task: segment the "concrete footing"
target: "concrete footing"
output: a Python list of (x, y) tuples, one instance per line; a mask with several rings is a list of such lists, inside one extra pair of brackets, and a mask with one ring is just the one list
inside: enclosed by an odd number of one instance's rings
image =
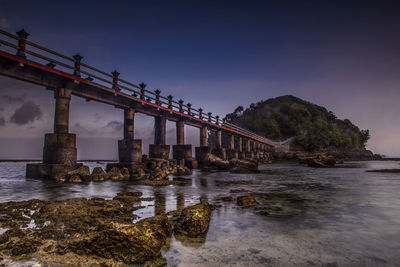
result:
[(189, 145), (185, 144), (183, 145), (173, 145), (173, 159), (180, 160), (184, 159), (185, 160), (192, 160), (192, 145)]
[(170, 145), (151, 144), (149, 146), (149, 158), (158, 158), (167, 160), (169, 159), (170, 149)]
[(67, 174), (68, 172), (78, 168), (83, 165), (81, 163), (77, 163), (73, 165), (59, 164), (58, 164), (33, 163), (35, 164), (27, 164), (26, 171), (26, 177), (29, 178), (35, 178), (56, 179), (57, 181), (57, 177), (61, 177)]
[(200, 163), (198, 164), (202, 164), (209, 161), (209, 156), (211, 153), (211, 148), (207, 146), (202, 146), (198, 147), (195, 147), (195, 154), (196, 160)]
[(142, 160), (142, 140), (138, 139), (135, 140), (131, 139), (123, 139), (118, 141), (119, 161), (121, 163), (125, 162), (129, 163), (136, 162), (141, 162)]
[(75, 165), (77, 161), (76, 136), (75, 134), (65, 133), (49, 133), (45, 134), (45, 138), (43, 152), (43, 164), (56, 164)]

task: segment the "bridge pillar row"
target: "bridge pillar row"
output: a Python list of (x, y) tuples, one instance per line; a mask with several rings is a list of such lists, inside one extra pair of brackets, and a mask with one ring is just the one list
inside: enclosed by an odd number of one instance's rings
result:
[(30, 178), (48, 178), (61, 179), (69, 171), (79, 167), (77, 163), (76, 135), (69, 133), (69, 110), (72, 91), (66, 88), (58, 88), (54, 90), (55, 106), (54, 129), (54, 133), (49, 133), (45, 134), (45, 138), (43, 152), (43, 162), (40, 164), (27, 164), (26, 176)]
[(152, 158), (158, 158), (168, 160), (169, 158), (170, 150), (170, 146), (166, 144), (166, 117), (164, 116), (157, 116), (156, 118), (155, 116), (154, 127), (154, 144), (150, 144), (149, 147), (149, 157)]
[(217, 130), (217, 140), (216, 147), (217, 148), (213, 149), (212, 154), (213, 154), (218, 157), (224, 160), (228, 159), (227, 158), (226, 149), (222, 147), (222, 130)]
[(208, 145), (208, 127), (205, 125), (203, 125), (200, 129), (200, 146), (195, 148), (195, 156), (200, 166), (201, 166), (207, 162), (209, 161), (209, 156), (211, 152), (211, 148)]
[(233, 134), (232, 133), (229, 137), (229, 146), (227, 152), (227, 158), (230, 160), (234, 159), (238, 159), (238, 152), (235, 148), (235, 135)]
[(197, 168), (197, 162), (193, 161), (192, 152), (192, 145), (188, 144), (185, 144), (184, 131), (184, 125), (185, 127), (184, 121), (181, 120), (176, 122), (176, 128), (177, 144), (173, 146), (173, 159), (179, 160), (177, 161), (179, 162), (183, 162), (189, 169)]

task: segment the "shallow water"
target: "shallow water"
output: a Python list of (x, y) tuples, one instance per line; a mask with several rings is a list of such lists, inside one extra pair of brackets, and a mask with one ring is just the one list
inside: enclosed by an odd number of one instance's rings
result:
[[(201, 197), (221, 206), (214, 211), (206, 238), (177, 240), (174, 236), (162, 252), (169, 266), (215, 266), (219, 265), (242, 266), (285, 266), (289, 265), (312, 266), (400, 266), (400, 174), (365, 172), (369, 169), (400, 168), (397, 162), (376, 162), (351, 162), (341, 168), (315, 169), (296, 164), (276, 164), (260, 166), (261, 174), (232, 174), (225, 172), (204, 174), (196, 171), (188, 178), (192, 180), (191, 185), (157, 187), (133, 185), (128, 182), (107, 181), (102, 183), (76, 184), (60, 184), (50, 181), (24, 178), (25, 170), (25, 162), (0, 162), (0, 202), (25, 200), (35, 198), (50, 200), (77, 197), (101, 197), (110, 199), (123, 190), (143, 192), (144, 196), (155, 197), (155, 200), (142, 203), (148, 207), (134, 212), (143, 218), (197, 203)], [(235, 202), (225, 202), (218, 200), (221, 196), (238, 196), (246, 193), (230, 193), (230, 189), (246, 189), (254, 192), (259, 203), (257, 208), (244, 209), (237, 206)], [(91, 168), (105, 165), (87, 162)]]

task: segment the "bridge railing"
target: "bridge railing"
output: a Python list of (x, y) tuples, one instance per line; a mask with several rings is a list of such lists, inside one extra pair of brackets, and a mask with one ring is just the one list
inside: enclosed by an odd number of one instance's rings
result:
[[(219, 116), (212, 116), (212, 113), (203, 111), (201, 108), (196, 109), (189, 103), (184, 104), (183, 100), (176, 101), (171, 95), (166, 97), (161, 95), (161, 91), (157, 89), (154, 91), (147, 90), (144, 83), (137, 85), (126, 80), (119, 78), (120, 73), (116, 70), (110, 73), (105, 72), (99, 69), (82, 62), (83, 57), (79, 53), (71, 57), (62, 54), (34, 43), (27, 40), (29, 34), (23, 30), (19, 31), (15, 35), (0, 29), (0, 35), (6, 38), (0, 40), (0, 50), (6, 50), (17, 51), (16, 55), (26, 59), (28, 55), (34, 57), (37, 63), (47, 66), (48, 68), (60, 70), (68, 74), (77, 82), (85, 80), (85, 82), (102, 89), (108, 90), (113, 89), (114, 93), (143, 103), (152, 103), (159, 106), (163, 106), (182, 114), (185, 114), (196, 119), (220, 128), (224, 128), (267, 144), (275, 145), (275, 142), (231, 123), (221, 120)], [(12, 44), (17, 40), (18, 44)]]

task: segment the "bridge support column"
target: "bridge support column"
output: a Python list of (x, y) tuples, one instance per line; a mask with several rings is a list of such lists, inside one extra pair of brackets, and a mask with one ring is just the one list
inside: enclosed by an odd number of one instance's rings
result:
[(162, 116), (157, 116), (159, 117), (155, 117), (155, 124), (154, 128), (155, 132), (154, 139), (154, 144), (150, 144), (149, 147), (149, 157), (152, 158), (158, 158), (168, 160), (169, 158), (170, 150), (170, 146), (166, 144), (166, 117)]
[(203, 125), (200, 130), (200, 147), (196, 147), (195, 149), (195, 153), (196, 159), (199, 163), (200, 165), (204, 165), (207, 161), (208, 162), (211, 151), (210, 147), (208, 145), (207, 137), (208, 131), (208, 127), (204, 125)]
[(238, 158), (240, 159), (244, 159), (246, 158), (246, 154), (243, 148), (243, 139), (242, 137), (238, 137), (237, 149), (238, 153)]
[(227, 151), (227, 156), (228, 160), (237, 159), (238, 159), (238, 153), (236, 149), (235, 148), (235, 138), (234, 134), (231, 134), (229, 138), (229, 147)]
[(251, 141), (252, 140), (248, 139), (246, 141), (245, 157), (248, 159), (253, 159), (254, 157), (254, 155), (251, 148)]
[(30, 178), (50, 178), (61, 179), (69, 171), (79, 167), (82, 164), (77, 164), (76, 135), (68, 132), (69, 128), (69, 107), (72, 93), (70, 89), (64, 88), (59, 88), (54, 90), (55, 104), (54, 133), (45, 134), (45, 138), (43, 152), (43, 164), (27, 164), (26, 176)]
[(222, 130), (218, 130), (217, 133), (217, 147), (212, 151), (212, 155), (213, 154), (218, 157), (224, 160), (228, 159), (227, 158), (226, 153), (226, 149), (222, 147)]
[(128, 109), (124, 109), (124, 128), (123, 139), (118, 141), (119, 163), (113, 163), (107, 164), (106, 170), (110, 170), (113, 167), (117, 167), (121, 168), (124, 167), (128, 168), (131, 173), (137, 166), (141, 164), (142, 158), (142, 139), (134, 139), (134, 125), (135, 109), (131, 108), (126, 108)]
[(192, 145), (188, 144), (185, 144), (184, 139), (184, 123), (185, 122), (181, 121), (176, 122), (176, 123), (177, 145), (173, 145), (173, 159), (175, 159), (179, 161), (177, 162), (183, 161), (183, 165), (184, 163), (189, 169), (197, 168), (197, 162), (193, 161), (192, 152)]

